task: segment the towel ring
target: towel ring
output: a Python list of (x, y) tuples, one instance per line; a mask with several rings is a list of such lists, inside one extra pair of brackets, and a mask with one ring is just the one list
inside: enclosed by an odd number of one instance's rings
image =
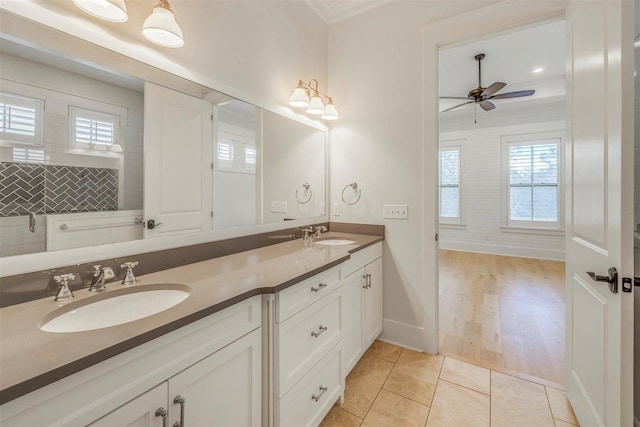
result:
[[(348, 184), (343, 188), (342, 193), (342, 198), (343, 202), (347, 205), (354, 205), (359, 202), (360, 199), (362, 194), (362, 190), (360, 189), (359, 188), (357, 182), (353, 182), (353, 183)], [(350, 187), (355, 191), (357, 191), (357, 199), (351, 203), (347, 202), (345, 199), (345, 191)]]
[(300, 204), (304, 204), (308, 203), (311, 199), (313, 195), (313, 193), (311, 189), (310, 190), (310, 185), (309, 183), (305, 183), (301, 186), (303, 187), (305, 191), (303, 192), (309, 192), (309, 196), (306, 200), (302, 201), (298, 199), (298, 191), (296, 188), (296, 201)]

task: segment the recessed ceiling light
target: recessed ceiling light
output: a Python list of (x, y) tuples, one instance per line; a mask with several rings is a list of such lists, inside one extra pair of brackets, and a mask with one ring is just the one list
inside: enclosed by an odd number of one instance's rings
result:
[(544, 68), (537, 68), (533, 70), (533, 73), (539, 73), (544, 71)]

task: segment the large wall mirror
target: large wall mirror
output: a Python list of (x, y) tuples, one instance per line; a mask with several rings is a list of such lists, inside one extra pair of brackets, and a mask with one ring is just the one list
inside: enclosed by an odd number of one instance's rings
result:
[(185, 234), (252, 226), (306, 218), (325, 217), (327, 142), (326, 131), (262, 109), (120, 55), (111, 68), (95, 64), (79, 55), (75, 58), (4, 34), (0, 40), (0, 232), (0, 256), (5, 257)]

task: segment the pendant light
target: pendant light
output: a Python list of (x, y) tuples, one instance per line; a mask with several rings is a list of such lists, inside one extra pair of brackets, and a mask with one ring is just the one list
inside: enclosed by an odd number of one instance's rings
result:
[[(336, 120), (340, 117), (331, 97), (319, 91), (318, 87), (319, 85), (317, 79), (312, 79), (307, 85), (300, 80), (289, 99), (289, 105), (293, 107), (306, 108), (306, 113), (314, 115), (320, 115), (322, 119), (329, 120)], [(323, 99), (324, 98), (329, 102), (325, 105)]]
[(95, 17), (112, 22), (118, 22), (118, 23), (127, 21), (128, 17), (125, 0), (73, 0), (74, 4), (86, 13)]
[(182, 31), (175, 19), (175, 15), (167, 0), (159, 0), (153, 10), (152, 14), (144, 21), (142, 35), (149, 41), (164, 47), (173, 48), (183, 47), (184, 41)]

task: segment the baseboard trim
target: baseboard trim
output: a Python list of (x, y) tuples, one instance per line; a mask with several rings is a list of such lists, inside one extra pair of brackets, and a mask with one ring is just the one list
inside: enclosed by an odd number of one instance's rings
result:
[(492, 244), (486, 243), (463, 242), (455, 241), (441, 240), (439, 246), (440, 249), (489, 254), (549, 260), (560, 261), (565, 261), (565, 250), (544, 249)]
[(424, 329), (420, 327), (388, 319), (383, 319), (383, 328), (382, 332), (378, 338), (378, 340), (416, 351), (423, 352), (424, 350), (423, 339), (424, 333)]

